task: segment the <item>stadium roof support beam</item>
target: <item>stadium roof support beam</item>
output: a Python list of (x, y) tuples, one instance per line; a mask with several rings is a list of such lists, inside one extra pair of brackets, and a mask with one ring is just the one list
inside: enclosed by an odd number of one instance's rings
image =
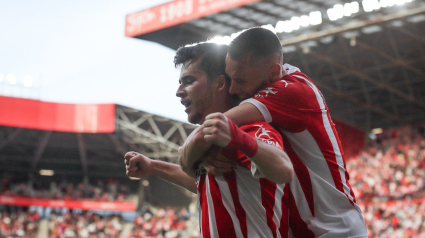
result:
[[(421, 76), (421, 81), (425, 81), (425, 72), (414, 67), (413, 67), (407, 63), (405, 61), (394, 58), (387, 54), (381, 51), (377, 50), (377, 49), (366, 44), (361, 42), (357, 41), (357, 45), (369, 51), (371, 51), (385, 59), (389, 60), (395, 64), (401, 66), (406, 69)], [(398, 47), (396, 47), (390, 36), (389, 39), (393, 46), (395, 53), (399, 58), (399, 54)]]
[(14, 138), (20, 134), (23, 130), (22, 128), (19, 128), (15, 130), (11, 133), (9, 135), (6, 140), (2, 141), (0, 144), (0, 150), (4, 148), (7, 144), (14, 140)]
[(32, 159), (31, 172), (31, 176), (35, 171), (36, 167), (47, 145), (49, 139), (51, 135), (51, 131), (46, 131), (39, 145), (33, 160)]
[(87, 156), (83, 140), (82, 135), (81, 133), (77, 133), (77, 140), (80, 157), (83, 169), (84, 179), (88, 178), (87, 167)]
[(115, 134), (108, 134), (108, 136), (115, 146), (118, 151), (123, 154), (123, 157), (127, 151), (122, 144), (118, 139)]
[(118, 116), (116, 120), (117, 126), (121, 130), (123, 135), (122, 140), (126, 144), (132, 149), (141, 153), (153, 159), (160, 159), (167, 158), (175, 162), (179, 155), (178, 153), (178, 149), (183, 142), (187, 139), (187, 134), (184, 123), (155, 116), (147, 113), (143, 113), (125, 108), (119, 107), (116, 111)]
[(228, 27), (230, 27), (234, 29), (235, 32), (237, 29), (235, 25), (232, 25), (226, 22), (216, 20), (216, 19), (209, 17), (205, 17), (205, 19), (209, 19), (207, 20), (214, 22), (218, 24), (224, 25)]
[(288, 45), (295, 44), (305, 41), (320, 38), (325, 36), (337, 34), (342, 32), (351, 30), (359, 28), (370, 25), (384, 22), (397, 19), (414, 15), (419, 14), (425, 12), (425, 6), (413, 9), (398, 12), (398, 13), (383, 16), (374, 20), (368, 20), (352, 22), (341, 26), (328, 29), (321, 31), (315, 32), (308, 34), (299, 35), (299, 36), (288, 39), (282, 40), (281, 41), (282, 46)]
[(412, 96), (400, 91), (393, 87), (389, 85), (379, 81), (360, 72), (355, 70), (353, 70), (327, 57), (311, 52), (310, 54), (316, 58), (323, 61), (327, 62), (345, 71), (357, 76), (358, 77), (362, 79), (375, 85), (380, 88), (388, 91), (393, 93), (398, 96), (408, 101), (416, 104), (425, 108), (425, 104), (424, 102), (416, 101)]
[[(363, 106), (363, 107), (368, 109), (385, 116), (394, 121), (399, 122), (404, 121), (400, 118), (384, 110), (379, 107), (368, 104), (354, 97), (350, 96), (343, 92), (338, 91), (331, 87), (321, 83), (317, 81), (313, 82), (320, 88), (318, 89), (323, 89), (335, 95), (346, 99), (357, 105)], [(368, 128), (364, 128), (362, 129), (366, 129)]]

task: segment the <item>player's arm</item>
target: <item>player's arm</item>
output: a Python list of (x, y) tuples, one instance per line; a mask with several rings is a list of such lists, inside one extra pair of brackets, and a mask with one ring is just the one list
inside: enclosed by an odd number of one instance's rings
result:
[[(212, 144), (204, 140), (204, 136), (201, 129), (197, 131), (192, 133), (193, 136), (189, 136), (182, 147), (182, 152), (179, 158), (179, 162), (183, 170), (191, 176), (194, 176), (195, 167), (198, 162), (202, 160), (204, 154), (206, 154), (210, 148), (211, 148)], [(234, 121), (236, 125), (240, 126), (254, 121), (264, 121), (264, 118), (260, 111), (256, 107), (250, 103), (245, 103), (235, 107), (224, 113), (224, 115)], [(225, 162), (221, 164), (220, 161), (214, 160), (208, 160), (210, 161), (208, 165), (204, 166), (208, 172), (214, 175), (218, 175), (222, 173), (223, 168), (230, 168), (230, 164)], [(219, 164), (221, 167), (216, 166)]]
[(183, 171), (179, 165), (151, 159), (141, 154), (134, 152), (129, 152), (125, 154), (126, 174), (131, 177), (136, 177), (141, 178), (149, 176), (156, 176), (171, 183), (175, 184), (184, 188), (196, 194), (196, 186), (195, 179), (189, 176)]
[(180, 154), (179, 159), (179, 163), (183, 171), (192, 177), (195, 177), (195, 172), (199, 163), (203, 161), (203, 166), (207, 171), (209, 173), (213, 175), (220, 175), (224, 173), (228, 172), (234, 168), (236, 164), (234, 161), (230, 160), (225, 157), (218, 154), (218, 150), (210, 143), (205, 141), (203, 131), (203, 127), (201, 126), (194, 130), (189, 136), (179, 151)]
[(292, 164), (286, 153), (282, 150), (276, 147), (257, 140), (237, 127), (234, 123), (221, 113), (214, 113), (207, 116), (204, 125), (203, 131), (205, 140), (224, 148), (224, 150), (229, 149), (239, 149), (252, 161), (263, 176), (276, 183), (288, 183), (292, 180), (294, 172)]
[(198, 165), (203, 157), (207, 152), (212, 145), (211, 143), (206, 142), (203, 138), (204, 136), (202, 131), (203, 127), (202, 126), (197, 128), (189, 135), (184, 144), (179, 150), (179, 158), (178, 160), (182, 170), (188, 175), (194, 178), (197, 165)]
[(241, 126), (255, 121), (265, 121), (265, 119), (263, 115), (257, 107), (250, 103), (243, 103), (231, 109), (224, 113), (226, 117), (231, 119), (237, 126)]

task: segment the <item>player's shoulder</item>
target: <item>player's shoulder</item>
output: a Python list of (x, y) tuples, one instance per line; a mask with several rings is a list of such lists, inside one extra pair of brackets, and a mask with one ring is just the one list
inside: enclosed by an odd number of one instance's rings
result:
[(240, 125), (240, 129), (246, 132), (248, 131), (257, 130), (259, 128), (265, 128), (275, 130), (270, 124), (264, 121), (253, 121), (255, 122), (251, 122), (241, 126)]
[(244, 131), (257, 139), (261, 140), (266, 143), (273, 145), (279, 148), (282, 148), (282, 138), (279, 132), (272, 126), (268, 123), (263, 121), (257, 121), (241, 126), (240, 129), (244, 130)]

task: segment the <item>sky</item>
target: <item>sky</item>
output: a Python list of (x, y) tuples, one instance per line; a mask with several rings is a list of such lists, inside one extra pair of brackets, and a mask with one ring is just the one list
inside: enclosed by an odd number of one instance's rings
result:
[[(63, 103), (116, 103), (181, 121), (187, 122), (187, 116), (175, 93), (178, 86), (179, 69), (174, 69), (173, 60), (175, 51), (159, 44), (138, 39), (124, 37), (125, 15), (165, 3), (170, 0), (79, 0), (67, 1), (45, 0), (36, 1), (28, 0), (20, 0), (16, 1), (0, 0), (0, 95), (38, 99), (43, 101)], [(17, 83), (12, 86), (9, 82), (8, 74), (13, 74)], [(23, 85), (28, 78), (32, 78), (33, 84), (30, 88)]]

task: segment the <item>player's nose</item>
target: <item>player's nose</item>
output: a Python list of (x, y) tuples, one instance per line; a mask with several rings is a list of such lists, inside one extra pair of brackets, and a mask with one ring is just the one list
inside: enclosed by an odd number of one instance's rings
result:
[(176, 92), (176, 96), (181, 98), (185, 97), (186, 94), (182, 86), (183, 85), (180, 85), (177, 90)]
[(237, 96), (240, 91), (239, 87), (238, 87), (234, 85), (236, 84), (232, 83), (229, 89), (229, 93), (232, 94), (236, 94)]

